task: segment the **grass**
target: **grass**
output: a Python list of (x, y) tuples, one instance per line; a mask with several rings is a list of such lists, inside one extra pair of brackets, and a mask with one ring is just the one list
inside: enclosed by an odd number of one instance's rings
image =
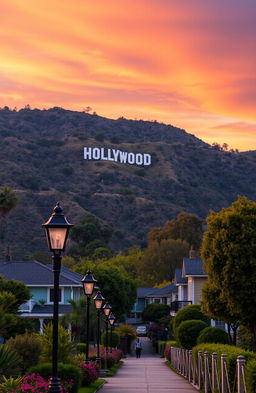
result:
[(81, 387), (78, 391), (78, 393), (93, 393), (97, 391), (105, 382), (105, 380), (103, 379), (98, 379), (98, 380), (91, 384), (90, 386), (86, 387)]
[(110, 368), (106, 374), (107, 377), (111, 377), (115, 375), (119, 369), (123, 364), (124, 363), (123, 361), (119, 361), (119, 362), (114, 365), (114, 366)]

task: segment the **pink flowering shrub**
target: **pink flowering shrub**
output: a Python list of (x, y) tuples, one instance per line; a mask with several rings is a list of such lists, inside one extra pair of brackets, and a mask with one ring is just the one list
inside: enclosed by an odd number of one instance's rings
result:
[[(0, 384), (0, 393), (35, 393), (46, 393), (48, 392), (48, 388), (49, 382), (39, 375), (40, 374), (33, 373), (29, 375), (22, 378), (18, 383), (19, 386), (16, 386), (15, 389), (9, 388), (11, 389), (6, 389), (6, 383), (1, 385), (3, 385), (2, 387)], [(73, 385), (73, 380), (68, 380), (70, 381), (61, 381), (61, 383), (62, 393), (69, 393)]]
[(82, 375), (81, 386), (87, 386), (89, 385), (98, 379), (98, 372), (96, 364), (93, 362), (88, 363), (88, 364), (83, 361), (77, 361), (76, 363), (80, 368), (82, 372)]
[(171, 348), (170, 347), (166, 347), (164, 351), (164, 355), (165, 357), (169, 362), (171, 359)]
[[(107, 367), (110, 368), (115, 364), (119, 362), (123, 356), (123, 352), (121, 350), (117, 349), (113, 349), (111, 353), (110, 350), (107, 355)], [(106, 359), (106, 354), (105, 349), (101, 348), (100, 351), (101, 364), (102, 363), (104, 366)], [(90, 360), (96, 360), (96, 350), (94, 349), (92, 349), (89, 353)]]

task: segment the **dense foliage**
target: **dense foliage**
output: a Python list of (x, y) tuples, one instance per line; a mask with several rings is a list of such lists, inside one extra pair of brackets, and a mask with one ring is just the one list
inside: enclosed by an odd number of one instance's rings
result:
[(208, 325), (206, 323), (200, 320), (188, 320), (181, 323), (180, 324), (176, 331), (176, 336), (177, 344), (183, 348), (188, 349), (192, 349), (197, 343), (198, 336), (200, 335), (201, 331), (205, 329)]
[(211, 343), (228, 344), (230, 343), (229, 338), (227, 332), (220, 328), (216, 327), (207, 327), (201, 331), (197, 339), (197, 344), (206, 343)]
[(200, 320), (204, 322), (208, 325), (210, 325), (210, 318), (204, 314), (201, 310), (201, 309), (200, 305), (189, 305), (185, 307), (178, 311), (172, 323), (173, 332), (176, 337), (177, 330), (180, 324), (185, 321), (190, 320)]
[(158, 322), (164, 317), (169, 316), (170, 312), (170, 306), (166, 304), (158, 303), (151, 303), (143, 310), (142, 314), (142, 318), (144, 321), (151, 322)]
[(256, 349), (256, 317), (255, 313), (256, 301), (256, 289), (255, 285), (256, 275), (256, 202), (250, 201), (245, 197), (239, 197), (233, 204), (217, 213), (212, 213), (207, 217), (208, 230), (204, 235), (202, 247), (202, 256), (205, 262), (205, 268), (208, 275), (208, 282), (203, 293), (204, 297), (203, 299), (206, 305), (209, 299), (207, 292), (209, 287), (214, 287), (219, 293), (215, 300), (219, 305), (221, 300), (224, 303), (227, 317), (223, 314), (223, 310), (216, 307), (211, 307), (211, 313), (215, 318), (227, 320), (227, 323), (231, 318), (238, 319), (244, 325), (250, 329), (253, 335), (254, 346)]

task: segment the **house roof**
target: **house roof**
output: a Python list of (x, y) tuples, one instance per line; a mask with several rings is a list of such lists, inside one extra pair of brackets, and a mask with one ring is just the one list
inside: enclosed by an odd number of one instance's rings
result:
[(182, 269), (175, 269), (175, 280), (174, 278), (175, 285), (183, 285), (187, 284), (187, 278), (182, 276)]
[(166, 286), (161, 288), (154, 288), (150, 287), (146, 288), (138, 288), (137, 291), (137, 296), (138, 298), (153, 297), (166, 297), (172, 293), (177, 291), (175, 284), (170, 284)]
[[(31, 315), (32, 314), (53, 314), (53, 305), (44, 305), (43, 307), (39, 305), (35, 305), (33, 308)], [(62, 314), (71, 312), (72, 308), (73, 307), (69, 304), (59, 304), (59, 314)]]
[(203, 267), (203, 263), (202, 259), (196, 258), (184, 258), (183, 261), (182, 277), (195, 276), (200, 276), (207, 277), (207, 275)]
[[(14, 262), (0, 263), (0, 275), (3, 275), (5, 279), (14, 279), (22, 282), (28, 286), (46, 286), (53, 285), (53, 274), (51, 265), (45, 265), (39, 262), (35, 261), (16, 261)], [(62, 267), (60, 274), (60, 286), (81, 286), (82, 275), (77, 273), (71, 272), (67, 269)]]

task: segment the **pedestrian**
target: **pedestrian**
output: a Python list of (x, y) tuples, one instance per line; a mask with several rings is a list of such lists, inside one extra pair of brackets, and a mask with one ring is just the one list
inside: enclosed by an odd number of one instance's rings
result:
[(141, 356), (142, 345), (140, 340), (138, 337), (135, 343), (136, 358), (140, 358)]

